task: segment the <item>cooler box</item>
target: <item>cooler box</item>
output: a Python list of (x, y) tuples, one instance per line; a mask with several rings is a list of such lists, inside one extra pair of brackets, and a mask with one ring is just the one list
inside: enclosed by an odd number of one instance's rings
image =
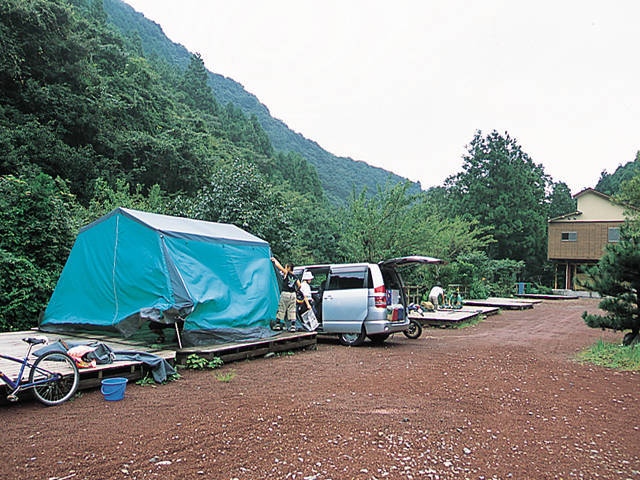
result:
[(387, 320), (392, 321), (403, 321), (404, 319), (405, 313), (403, 305), (399, 304), (393, 304), (387, 306)]

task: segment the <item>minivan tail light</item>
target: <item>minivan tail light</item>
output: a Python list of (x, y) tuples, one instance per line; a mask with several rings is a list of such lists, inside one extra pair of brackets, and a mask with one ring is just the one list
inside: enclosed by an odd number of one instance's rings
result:
[(380, 308), (385, 308), (387, 304), (387, 300), (386, 289), (384, 285), (380, 286), (374, 287), (374, 295), (375, 307)]

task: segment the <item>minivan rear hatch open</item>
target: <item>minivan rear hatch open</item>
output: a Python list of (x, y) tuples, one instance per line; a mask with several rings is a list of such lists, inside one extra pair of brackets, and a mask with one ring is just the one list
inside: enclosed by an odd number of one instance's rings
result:
[(415, 256), (409, 256), (396, 258), (383, 261), (378, 264), (386, 267), (394, 267), (407, 265), (414, 264), (442, 264), (446, 263), (443, 260), (432, 257), (413, 255)]

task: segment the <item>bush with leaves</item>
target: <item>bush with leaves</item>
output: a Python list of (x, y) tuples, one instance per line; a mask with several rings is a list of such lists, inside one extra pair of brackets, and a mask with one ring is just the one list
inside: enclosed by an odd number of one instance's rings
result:
[(0, 248), (0, 331), (17, 331), (29, 329), (37, 325), (40, 314), (46, 304), (53, 289), (52, 274), (36, 266), (26, 258), (18, 257)]
[(0, 177), (0, 327), (4, 330), (17, 330), (35, 326), (40, 312), (44, 309), (66, 260), (74, 239), (76, 226), (73, 220), (76, 206), (64, 182), (55, 180), (41, 172), (19, 177), (10, 175)]
[(512, 260), (494, 260), (489, 258), (485, 252), (475, 251), (459, 255), (452, 263), (442, 268), (441, 279), (443, 285), (450, 283), (462, 285), (468, 298), (486, 298), (490, 296), (509, 296), (513, 294), (516, 280), (524, 267), (524, 262)]

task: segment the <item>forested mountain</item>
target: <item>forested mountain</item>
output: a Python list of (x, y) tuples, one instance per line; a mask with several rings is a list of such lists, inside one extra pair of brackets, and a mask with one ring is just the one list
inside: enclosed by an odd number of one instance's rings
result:
[[(404, 178), (380, 168), (370, 166), (364, 162), (334, 155), (326, 151), (315, 142), (292, 130), (283, 122), (272, 117), (267, 107), (261, 103), (254, 95), (246, 91), (242, 85), (235, 81), (222, 75), (209, 71), (208, 76), (210, 85), (218, 102), (222, 105), (231, 103), (242, 110), (248, 116), (255, 115), (260, 124), (267, 134), (275, 150), (283, 152), (297, 152), (315, 166), (322, 185), (328, 198), (341, 203), (347, 199), (355, 187), (358, 191), (365, 187), (371, 192), (375, 192), (378, 186), (384, 185), (388, 182), (395, 183), (407, 181)], [(121, 0), (104, 0), (104, 7), (108, 17), (108, 21), (118, 28), (125, 36), (137, 37), (146, 56), (161, 59), (169, 63), (185, 68), (189, 61), (191, 54), (186, 48), (169, 40), (159, 25), (143, 16)], [(415, 191), (419, 190), (419, 184), (415, 184)]]
[(614, 195), (618, 193), (622, 183), (631, 179), (640, 173), (640, 151), (638, 151), (636, 155), (635, 161), (629, 162), (624, 165), (619, 165), (615, 172), (610, 174), (605, 171), (602, 172), (599, 180), (595, 188), (598, 191), (610, 195)]

